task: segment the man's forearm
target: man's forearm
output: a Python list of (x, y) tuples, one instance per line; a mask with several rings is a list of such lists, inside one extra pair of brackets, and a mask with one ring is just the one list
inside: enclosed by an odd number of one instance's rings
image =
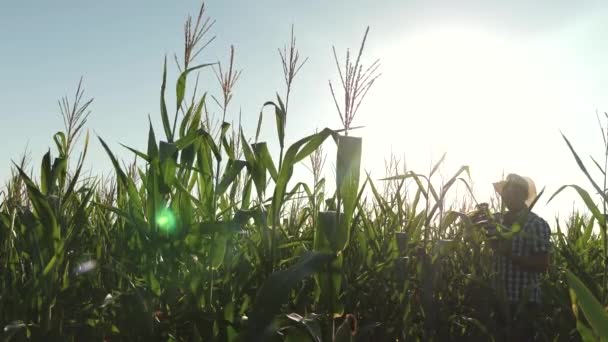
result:
[(549, 264), (549, 257), (548, 253), (544, 253), (527, 256), (521, 256), (513, 254), (512, 246), (510, 242), (503, 245), (497, 249), (498, 253), (503, 255), (510, 259), (513, 263), (525, 271), (532, 272), (543, 272), (547, 271)]

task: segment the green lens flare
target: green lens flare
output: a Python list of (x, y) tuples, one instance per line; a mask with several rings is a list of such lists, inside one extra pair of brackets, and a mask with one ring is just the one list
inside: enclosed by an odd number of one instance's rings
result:
[(165, 232), (170, 233), (174, 231), (176, 227), (176, 221), (175, 216), (172, 211), (168, 208), (164, 208), (157, 214), (156, 221), (157, 224), (160, 229)]

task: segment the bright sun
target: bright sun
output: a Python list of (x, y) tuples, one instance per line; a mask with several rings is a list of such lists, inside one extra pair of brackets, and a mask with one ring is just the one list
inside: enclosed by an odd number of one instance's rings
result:
[(516, 154), (529, 148), (529, 140), (510, 137), (505, 132), (519, 131), (522, 137), (535, 135), (533, 128), (542, 125), (534, 113), (547, 110), (546, 103), (551, 85), (544, 79), (529, 46), (495, 33), (467, 28), (446, 28), (408, 33), (400, 43), (389, 46), (383, 51), (369, 52), (381, 58), (383, 73), (366, 106), (364, 117), (359, 118), (367, 128), (364, 134), (368, 148), (364, 153), (364, 165), (373, 165), (371, 171), (382, 176), (384, 172), (384, 159), (392, 153), (405, 159), (408, 169), (425, 173), (433, 161), (437, 161), (445, 151), (448, 155), (447, 174), (463, 165), (470, 165), (476, 180), (484, 184), (500, 176), (504, 169), (519, 170), (526, 175), (532, 166)]
[(400, 43), (392, 45), (380, 53), (383, 75), (368, 103), (366, 111), (370, 114), (365, 120), (369, 128), (367, 136), (374, 137), (372, 144), (386, 152), (389, 145), (398, 153), (414, 154), (415, 158), (429, 162), (429, 152), (437, 159), (444, 151), (462, 163), (473, 162), (471, 150), (476, 149), (477, 157), (488, 154), (502, 143), (495, 138), (497, 133), (514, 127), (519, 119), (534, 120), (526, 114), (537, 109), (542, 98), (539, 84), (540, 78), (532, 68), (525, 49), (507, 38), (479, 30), (460, 28), (447, 28), (409, 33)]

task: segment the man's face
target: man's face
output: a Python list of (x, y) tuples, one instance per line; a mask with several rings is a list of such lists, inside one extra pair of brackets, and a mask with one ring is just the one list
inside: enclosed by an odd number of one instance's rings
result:
[(509, 183), (505, 185), (503, 190), (502, 195), (503, 202), (508, 209), (512, 211), (520, 210), (526, 207), (525, 203), (527, 196), (526, 191), (519, 186)]

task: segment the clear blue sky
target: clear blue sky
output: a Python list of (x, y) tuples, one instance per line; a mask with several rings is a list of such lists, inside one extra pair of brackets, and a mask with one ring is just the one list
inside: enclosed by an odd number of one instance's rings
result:
[[(290, 142), (321, 127), (338, 127), (339, 123), (327, 85), (327, 79), (337, 80), (330, 47), (334, 44), (341, 54), (347, 47), (356, 48), (367, 25), (371, 26), (365, 62), (380, 58), (382, 75), (354, 122), (363, 126), (365, 167), (381, 178), (384, 158), (392, 152), (404, 155), (409, 167), (422, 172), (445, 151), (449, 155), (444, 175), (448, 176), (462, 164), (471, 165), (477, 194), (483, 198), (491, 193), (490, 181), (499, 179), (503, 171), (526, 174), (551, 193), (562, 184), (578, 183), (587, 187), (558, 132), (566, 133), (583, 155), (602, 156), (601, 140), (594, 112), (608, 110), (608, 21), (608, 3), (600, 1), (458, 1), (354, 1), (250, 1), (218, 0), (207, 2), (208, 14), (218, 21), (211, 32), (218, 37), (197, 61), (202, 62), (225, 61), (231, 44), (236, 46), (236, 63), (243, 71), (228, 118), (235, 119), (242, 108), (245, 130), (252, 136), (261, 104), (284, 90), (279, 56), (276, 49), (288, 41), (290, 25), (294, 23), (300, 53), (311, 58), (296, 81), (287, 129)], [(183, 21), (188, 13), (196, 14), (198, 1), (141, 0), (121, 1), (56, 1), (0, 1), (0, 127), (2, 132), (0, 181), (8, 176), (11, 158), (16, 160), (28, 144), (35, 167), (52, 142), (51, 136), (62, 127), (56, 99), (72, 94), (82, 74), (88, 95), (95, 98), (88, 127), (107, 141), (117, 151), (123, 151), (118, 142), (143, 149), (146, 141), (147, 117), (150, 113), (159, 136), (162, 131), (158, 113), (158, 96), (164, 55), (181, 54)], [(93, 173), (109, 171), (107, 159), (96, 140), (92, 140), (90, 160)], [(542, 213), (552, 216), (556, 209), (571, 207), (573, 196), (565, 196), (552, 206), (539, 205)], [(217, 94), (217, 84), (203, 72), (203, 86)], [(262, 133), (272, 143), (275, 130), (269, 120)], [(173, 68), (168, 80), (174, 82), (176, 75)], [(130, 154), (119, 152), (126, 159)]]

